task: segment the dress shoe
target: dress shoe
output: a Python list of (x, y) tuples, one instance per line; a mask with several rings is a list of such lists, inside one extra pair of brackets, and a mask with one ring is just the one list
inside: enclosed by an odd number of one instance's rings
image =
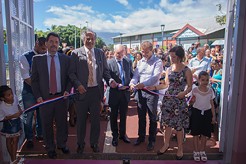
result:
[(33, 141), (29, 140), (28, 139), (26, 147), (29, 149), (30, 149), (34, 147)]
[(154, 142), (149, 142), (147, 146), (147, 151), (150, 151), (154, 149)]
[(83, 154), (84, 148), (85, 147), (78, 146), (77, 149), (77, 153), (79, 154)]
[(142, 139), (138, 138), (134, 143), (135, 146), (140, 145), (143, 141), (144, 143), (144, 139)]
[(112, 144), (114, 146), (118, 146), (118, 138), (117, 137), (113, 137)]
[(75, 127), (75, 123), (69, 120), (69, 123), (71, 127)]
[(65, 147), (61, 148), (57, 148), (60, 149), (63, 153), (64, 154), (69, 154), (70, 152), (69, 148)]
[(161, 152), (159, 149), (157, 152), (158, 157), (160, 155), (162, 155), (166, 152)]
[[(182, 160), (183, 156), (183, 152), (179, 150), (178, 149), (176, 156), (176, 160)], [(179, 153), (180, 152), (182, 153)]]
[(36, 136), (36, 140), (38, 141), (42, 141), (43, 140), (43, 136)]
[(57, 157), (57, 153), (54, 151), (48, 151), (48, 157), (51, 159), (55, 159)]
[(129, 143), (131, 142), (127, 136), (126, 135), (124, 136), (120, 136), (119, 139), (122, 140), (124, 141), (122, 142)]
[(181, 156), (177, 156), (176, 154), (176, 160), (182, 160), (183, 156), (184, 155)]
[(93, 152), (98, 153), (100, 151), (98, 145), (99, 144), (93, 144), (95, 145), (91, 145), (91, 147), (93, 150)]
[(157, 151), (157, 155), (162, 155), (167, 151), (169, 147), (167, 147), (162, 153), (161, 150), (159, 150)]

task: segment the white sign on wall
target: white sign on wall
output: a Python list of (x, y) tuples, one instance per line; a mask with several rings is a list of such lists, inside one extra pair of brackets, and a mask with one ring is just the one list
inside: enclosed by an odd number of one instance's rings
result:
[(198, 35), (191, 30), (189, 29), (187, 29), (187, 30), (182, 33), (182, 34), (178, 36), (178, 38), (182, 38), (195, 37), (199, 37), (199, 35)]
[(137, 47), (139, 48), (140, 47), (140, 43), (131, 43), (131, 48), (134, 49)]

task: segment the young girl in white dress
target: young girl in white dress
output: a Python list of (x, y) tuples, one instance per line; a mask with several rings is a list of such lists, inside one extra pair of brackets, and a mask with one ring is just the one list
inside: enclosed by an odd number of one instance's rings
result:
[(12, 89), (5, 85), (1, 86), (0, 87), (0, 121), (3, 122), (3, 127), (0, 133), (6, 137), (6, 146), (11, 158), (11, 162), (9, 163), (17, 163), (16, 156), (17, 149), (18, 145), (18, 142), (21, 130), (21, 122), (19, 117), (22, 113), (22, 111), (19, 106), (18, 103), (17, 97), (13, 94)]

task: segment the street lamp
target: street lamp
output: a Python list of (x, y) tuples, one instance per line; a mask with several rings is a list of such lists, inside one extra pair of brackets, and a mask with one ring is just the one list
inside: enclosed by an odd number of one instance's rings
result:
[(87, 27), (88, 30), (88, 23), (90, 22), (86, 21)]
[(76, 35), (77, 31), (76, 26), (75, 27), (75, 44), (74, 42), (75, 45), (74, 46), (76, 50), (76, 37), (77, 33)]
[(120, 44), (122, 44), (122, 33), (120, 33)]
[(164, 31), (165, 25), (163, 23), (161, 26), (162, 40), (161, 38), (162, 42), (162, 49), (163, 47), (163, 42), (164, 38), (163, 40), (164, 35)]

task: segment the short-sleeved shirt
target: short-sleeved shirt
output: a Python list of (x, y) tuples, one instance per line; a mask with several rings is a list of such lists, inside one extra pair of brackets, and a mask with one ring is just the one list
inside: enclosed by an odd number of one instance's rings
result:
[(202, 60), (198, 60), (198, 58), (196, 57), (194, 58), (192, 58), (189, 63), (188, 66), (190, 69), (196, 69), (196, 72), (195, 70), (194, 74), (199, 75), (200, 72), (203, 71), (210, 71), (210, 63), (209, 59), (208, 59), (205, 57), (202, 58)]
[[(19, 111), (18, 106), (18, 100), (16, 96), (14, 96), (14, 100), (13, 104), (8, 104), (3, 101), (0, 101), (0, 120), (2, 120), (7, 116), (13, 115), (14, 114), (18, 112)], [(12, 120), (13, 120), (17, 118), (13, 118)]]

